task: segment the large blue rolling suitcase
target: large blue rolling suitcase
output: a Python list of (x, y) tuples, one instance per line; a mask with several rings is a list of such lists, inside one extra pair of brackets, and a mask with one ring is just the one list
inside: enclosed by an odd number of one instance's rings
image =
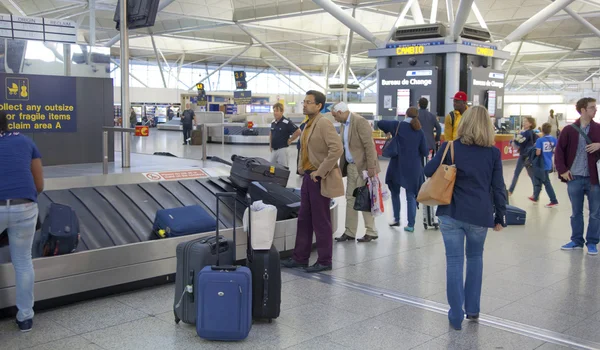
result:
[[(217, 261), (216, 265), (204, 267), (199, 273), (194, 287), (197, 307), (196, 331), (199, 337), (209, 340), (230, 341), (244, 340), (249, 334), (252, 324), (252, 278), (250, 269), (244, 266), (226, 265), (219, 265), (219, 253), (217, 249)], [(217, 219), (219, 215), (219, 204), (222, 197), (231, 197), (236, 198), (237, 193), (217, 193)], [(233, 254), (235, 265), (236, 232), (234, 219), (233, 228)], [(217, 226), (217, 236), (220, 234)]]
[(217, 224), (216, 219), (211, 216), (199, 205), (193, 205), (181, 207), (157, 210), (153, 226), (153, 232), (160, 238), (178, 237), (187, 235), (215, 231)]

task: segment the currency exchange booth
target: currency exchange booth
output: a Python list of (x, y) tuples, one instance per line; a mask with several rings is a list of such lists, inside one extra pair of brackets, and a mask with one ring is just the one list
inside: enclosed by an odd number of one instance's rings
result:
[[(429, 99), (429, 110), (443, 123), (444, 116), (453, 109), (452, 98), (457, 91), (467, 92), (469, 106), (483, 105), (488, 109), (495, 125), (499, 127), (504, 119), (503, 103), (505, 79), (505, 73), (501, 69), (501, 62), (509, 58), (511, 53), (499, 50), (497, 46), (487, 41), (489, 33), (466, 26), (456, 42), (447, 39), (442, 24), (418, 25), (419, 33), (419, 38), (415, 40), (415, 30), (411, 26), (399, 27), (392, 40), (383, 48), (369, 50), (369, 57), (377, 58), (377, 80), (378, 88), (377, 113), (380, 118), (386, 120), (396, 119), (402, 120), (408, 107), (413, 106), (418, 107), (418, 100), (422, 97)], [(501, 149), (504, 159), (514, 158), (514, 153), (511, 147), (507, 147), (512, 139), (512, 135), (497, 134), (496, 139), (497, 147)]]

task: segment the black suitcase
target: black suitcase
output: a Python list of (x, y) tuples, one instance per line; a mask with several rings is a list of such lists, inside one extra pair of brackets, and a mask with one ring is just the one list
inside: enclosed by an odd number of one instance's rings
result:
[(245, 136), (258, 136), (259, 134), (258, 130), (254, 129), (245, 129), (242, 131), (242, 135)]
[(270, 323), (274, 318), (278, 318), (280, 314), (281, 294), (281, 288), (282, 284), (281, 275), (280, 255), (276, 248), (272, 245), (270, 250), (253, 250), (251, 246), (251, 236), (252, 232), (251, 217), (251, 210), (249, 205), (248, 212), (247, 256), (246, 263), (252, 274), (252, 310), (253, 318), (258, 319), (268, 319)]
[(248, 192), (253, 202), (262, 200), (266, 204), (274, 205), (277, 209), (277, 221), (285, 220), (297, 217), (300, 206), (301, 197), (299, 192), (296, 192), (294, 189), (286, 188), (277, 184), (264, 182), (251, 182)]
[[(216, 264), (217, 258), (217, 251), (216, 236), (212, 236), (178, 244), (176, 251), (177, 263), (176, 272), (174, 309), (175, 323), (182, 321), (188, 324), (196, 324), (197, 308), (193, 291), (194, 281), (194, 277), (206, 266), (210, 266)], [(227, 240), (220, 236), (218, 247), (220, 255), (220, 260), (223, 265), (233, 265), (234, 261), (233, 240)]]
[(247, 261), (247, 265), (250, 269), (252, 273), (252, 286), (253, 290), (252, 313), (254, 319), (268, 319), (270, 323), (272, 319), (279, 317), (280, 313), (281, 295), (282, 280), (281, 279), (280, 254), (273, 245), (270, 250), (253, 250)]
[(524, 210), (511, 205), (507, 205), (506, 208), (506, 213), (505, 218), (507, 226), (508, 225), (524, 225), (526, 221), (526, 211)]
[(254, 157), (247, 157), (232, 155), (232, 161), (230, 179), (233, 185), (240, 189), (247, 189), (252, 181), (264, 182), (270, 182), (278, 184), (284, 187), (286, 186), (289, 178), (290, 172), (288, 168), (268, 161), (262, 158)]

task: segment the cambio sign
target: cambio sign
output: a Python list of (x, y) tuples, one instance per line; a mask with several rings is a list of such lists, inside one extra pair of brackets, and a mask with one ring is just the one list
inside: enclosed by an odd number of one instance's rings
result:
[(392, 80), (388, 80), (382, 79), (382, 86), (424, 86), (426, 87), (432, 84), (432, 80), (430, 79), (421, 79), (411, 78), (413, 79)]

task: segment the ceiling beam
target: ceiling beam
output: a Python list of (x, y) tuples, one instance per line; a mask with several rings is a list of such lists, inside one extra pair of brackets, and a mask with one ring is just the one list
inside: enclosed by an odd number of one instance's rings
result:
[(474, 0), (460, 0), (459, 6), (452, 26), (451, 33), (451, 39), (455, 42), (457, 41), (460, 34), (464, 26), (471, 11)]
[(314, 0), (312, 1), (321, 7), (330, 14), (337, 19), (346, 26), (357, 34), (361, 36), (378, 47), (386, 44), (383, 42), (374, 35), (365, 27), (357, 20), (347, 13), (341, 8), (330, 0)]
[(325, 88), (317, 81), (295, 64), (276, 50), (266, 43), (262, 41), (250, 32), (242, 25), (237, 24), (239, 28), (253, 39), (260, 43), (264, 47), (280, 58), (284, 62), (288, 64), (288, 65), (311, 81), (325, 91)]
[(556, 0), (556, 1), (547, 6), (543, 9), (524, 22), (512, 32), (503, 39), (500, 44), (500, 48), (504, 47), (508, 44), (514, 41), (520, 40), (538, 26), (575, 1), (573, 0)]

